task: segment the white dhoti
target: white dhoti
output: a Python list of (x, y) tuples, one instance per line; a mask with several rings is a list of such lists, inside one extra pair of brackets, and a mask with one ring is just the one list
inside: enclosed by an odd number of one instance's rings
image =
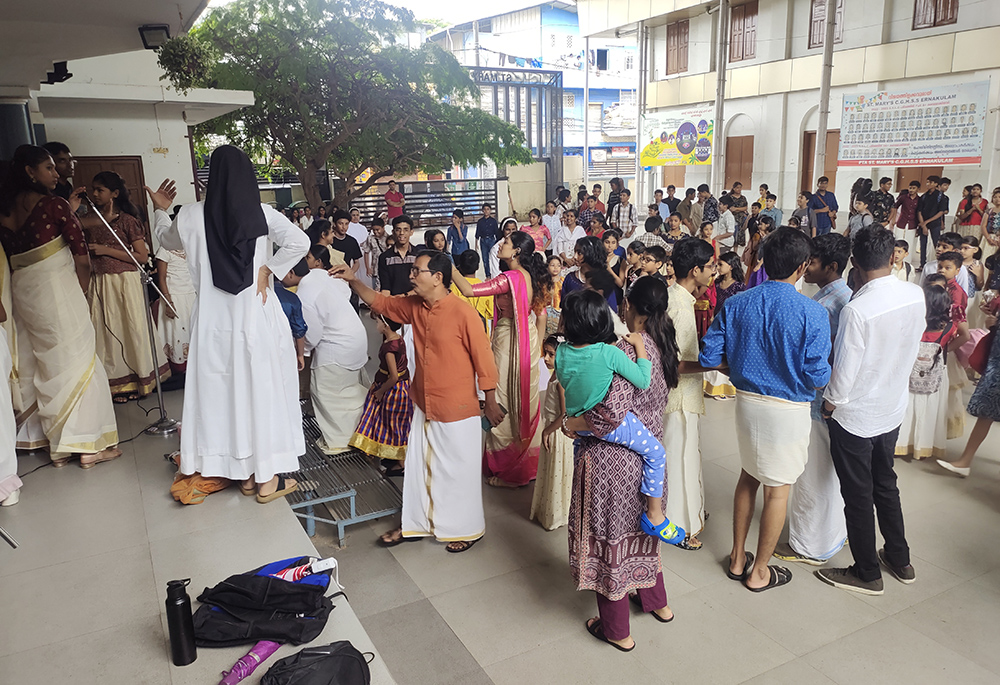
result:
[(349, 442), (358, 426), (363, 411), (368, 389), (362, 382), (362, 370), (349, 370), (331, 363), (311, 370), (310, 392), (316, 420), (322, 435), (319, 447), (329, 454), (350, 450)]
[(738, 390), (736, 400), (735, 419), (742, 469), (764, 485), (773, 487), (793, 484), (802, 473), (808, 460), (811, 423), (810, 402), (795, 402)]
[[(16, 428), (11, 394), (4, 384), (0, 384), (0, 502), (21, 488), (22, 483), (17, 474), (17, 461), (15, 445), (16, 437)], [(6, 331), (0, 330), (0, 378), (9, 378), (12, 368), (12, 359), (7, 341)]]
[(405, 537), (433, 536), (444, 542), (477, 540), (485, 533), (485, 517), (482, 498), (482, 424), (479, 415), (448, 423), (427, 420), (425, 412), (415, 404), (405, 462), (401, 531)]
[(796, 553), (813, 559), (828, 560), (842, 548), (846, 541), (847, 534), (843, 501), (840, 490), (840, 483), (831, 457), (829, 430), (824, 421), (812, 420), (808, 451), (808, 460), (803, 471), (791, 489), (788, 512), (789, 534), (789, 544)]
[(401, 326), (402, 334), (407, 356), (407, 370), (411, 379), (415, 377), (415, 364), (416, 356), (412, 325), (405, 324)]
[(673, 411), (664, 415), (665, 485), (666, 507), (665, 514), (669, 520), (693, 536), (701, 532), (704, 527), (704, 490), (700, 447), (699, 414), (686, 411)]

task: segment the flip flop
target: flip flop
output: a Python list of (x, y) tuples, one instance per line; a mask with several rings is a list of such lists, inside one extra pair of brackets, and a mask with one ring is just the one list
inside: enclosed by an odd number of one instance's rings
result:
[(239, 489), (242, 495), (247, 496), (254, 496), (257, 494), (257, 490), (256, 485), (252, 485), (252, 486), (248, 488), (244, 488), (241, 482)]
[[(122, 451), (116, 447), (112, 447), (95, 454), (89, 454), (81, 455), (80, 460), (80, 467), (83, 469), (89, 469), (100, 463), (114, 460), (122, 456)], [(88, 460), (87, 457), (94, 457)]]
[(399, 533), (399, 538), (390, 541), (386, 541), (383, 536), (379, 536), (378, 540), (380, 545), (386, 548), (394, 547), (405, 542), (421, 541), (422, 537), (404, 537), (401, 530), (396, 530), (389, 533)]
[(452, 541), (456, 543), (461, 543), (466, 545), (460, 549), (453, 549), (446, 546), (446, 551), (450, 553), (461, 553), (469, 550), (474, 545), (479, 541), (484, 538), (481, 537), (474, 540), (468, 541)]
[(744, 578), (744, 584), (747, 589), (753, 592), (758, 593), (787, 584), (791, 581), (792, 577), (791, 571), (785, 567), (775, 566), (767, 566), (770, 573), (770, 579), (768, 584), (760, 588), (750, 588), (746, 583)]
[(734, 574), (727, 566), (727, 577), (732, 580), (737, 581), (745, 581), (746, 578), (753, 565), (754, 555), (749, 552), (745, 552), (745, 560), (743, 572), (740, 574)]
[(285, 487), (286, 480), (284, 476), (278, 475), (278, 482), (276, 491), (266, 496), (263, 496), (258, 493), (256, 496), (256, 501), (261, 504), (266, 504), (277, 499), (281, 498), (298, 490), (298, 483), (287, 487)]
[(598, 618), (591, 623), (585, 622), (585, 626), (590, 634), (599, 640), (608, 644), (623, 652), (631, 652), (635, 647), (635, 643), (633, 640), (633, 645), (627, 648), (610, 641), (604, 634), (600, 618)]
[[(642, 602), (637, 593), (629, 594), (629, 601), (642, 610), (643, 608)], [(647, 612), (643, 611), (644, 613), (648, 613), (661, 623), (670, 623), (675, 617), (673, 614), (669, 619), (665, 619), (658, 615), (655, 611)]]

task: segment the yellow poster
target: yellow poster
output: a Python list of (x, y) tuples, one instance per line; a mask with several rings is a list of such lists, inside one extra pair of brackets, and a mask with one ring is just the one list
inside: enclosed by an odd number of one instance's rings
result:
[(663, 166), (706, 165), (712, 164), (712, 150), (714, 129), (713, 108), (711, 104), (701, 104), (692, 107), (648, 113), (643, 117), (642, 130), (644, 144), (641, 151), (640, 162), (643, 167)]

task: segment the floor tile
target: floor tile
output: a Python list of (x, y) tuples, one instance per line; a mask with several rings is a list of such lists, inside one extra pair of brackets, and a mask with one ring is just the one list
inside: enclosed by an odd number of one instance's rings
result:
[(498, 534), (494, 534), (488, 522), (485, 537), (470, 550), (458, 554), (446, 553), (444, 544), (428, 538), (418, 542), (406, 543), (390, 549), (392, 554), (427, 598), (451, 590), (504, 574), (522, 567), (524, 563), (518, 556), (516, 546)]
[(745, 681), (744, 685), (834, 685), (833, 681), (808, 664), (805, 660), (800, 658), (786, 663), (749, 680)]
[(427, 599), (365, 618), (363, 624), (368, 634), (376, 645), (391, 674), (400, 685), (426, 685), (444, 682), (461, 682), (460, 677), (480, 671), (481, 667)]
[(18, 540), (20, 547), (14, 551), (5, 544), (0, 544), (0, 577), (142, 544), (146, 542), (144, 514), (137, 479), (135, 461), (130, 447), (126, 444), (122, 458), (83, 471), (76, 462), (59, 469), (48, 466), (26, 477), (18, 505), (3, 510), (4, 527)]
[(522, 569), (431, 597), (431, 603), (480, 664), (486, 666), (538, 647), (579, 629), (580, 624), (596, 612), (594, 593), (577, 591), (566, 562), (552, 562)]
[(1000, 620), (1000, 593), (987, 590), (975, 583), (967, 582), (901, 612), (896, 619), (940, 644), (991, 670), (1000, 677), (1000, 653), (997, 649)]
[(522, 685), (548, 683), (554, 684), (571, 683), (575, 685), (605, 685), (609, 683), (667, 682), (647, 668), (636, 658), (639, 648), (629, 653), (622, 653), (608, 645), (599, 643), (586, 631), (583, 621), (579, 621), (571, 634), (527, 652), (490, 665), (485, 668), (486, 672), (496, 685)]
[(0, 655), (8, 655), (74, 638), (120, 625), (132, 620), (158, 615), (159, 611), (148, 547), (141, 545), (36, 569), (5, 577), (0, 585), (0, 604), (4, 615), (0, 625)]
[(936, 504), (906, 516), (907, 539), (913, 555), (964, 579), (970, 579), (1000, 567), (1000, 547), (984, 542), (994, 539), (1000, 526), (1000, 512), (986, 506), (981, 502), (970, 498), (959, 498)]
[(813, 576), (811, 567), (794, 567), (792, 580), (788, 585), (759, 594), (750, 592), (739, 582), (725, 579), (703, 589), (699, 594), (726, 608), (790, 651), (800, 656), (881, 619), (884, 613), (845, 593), (822, 583)]
[(133, 684), (138, 685), (171, 685), (170, 669), (159, 616), (154, 613), (113, 627), (84, 634), (61, 641), (0, 658), (0, 682), (15, 684), (71, 682), (75, 685)]
[(568, 528), (564, 526), (548, 532), (536, 521), (529, 520), (524, 514), (508, 514), (491, 518), (487, 522), (490, 533), (499, 535), (512, 544), (517, 558), (522, 564), (527, 565), (543, 559), (557, 559), (566, 562), (568, 558)]
[(811, 666), (841, 685), (854, 685), (860, 682), (906, 683), (910, 685), (938, 685), (942, 683), (961, 683), (965, 685), (996, 683), (997, 675), (905, 625), (892, 616), (887, 618), (819, 649), (803, 657)]
[(660, 678), (679, 683), (738, 683), (770, 670), (794, 658), (794, 654), (719, 604), (706, 598), (704, 589), (672, 600), (671, 605), (676, 617), (670, 624), (664, 625), (648, 618), (632, 621), (632, 634), (637, 644), (635, 657)]

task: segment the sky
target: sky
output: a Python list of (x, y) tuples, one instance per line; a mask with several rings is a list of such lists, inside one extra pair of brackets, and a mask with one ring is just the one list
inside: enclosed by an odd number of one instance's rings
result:
[[(438, 19), (446, 22), (451, 25), (458, 24), (474, 19), (486, 12), (496, 15), (514, 9), (522, 8), (530, 4), (530, 0), (493, 0), (489, 5), (489, 10), (478, 3), (471, 3), (467, 0), (385, 0), (389, 3), (406, 8), (411, 10), (417, 19)], [(211, 0), (210, 7), (228, 4), (231, 0)]]

